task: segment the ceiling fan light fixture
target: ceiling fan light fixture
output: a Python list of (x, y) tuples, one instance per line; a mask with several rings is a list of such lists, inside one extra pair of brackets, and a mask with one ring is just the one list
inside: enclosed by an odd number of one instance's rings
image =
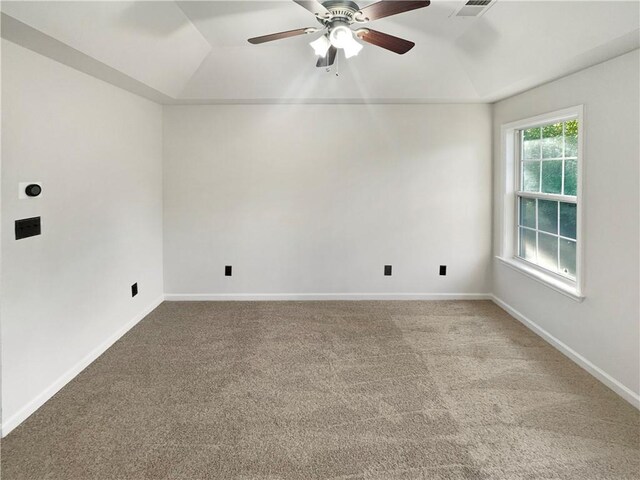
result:
[(352, 37), (349, 42), (348, 42), (343, 46), (343, 50), (346, 58), (350, 58), (357, 55), (363, 49), (363, 45), (358, 42)]
[(351, 41), (353, 40), (353, 32), (346, 23), (340, 22), (335, 22), (332, 27), (329, 36), (330, 44), (337, 48), (342, 48)]
[(329, 40), (326, 35), (322, 35), (322, 36), (315, 40), (309, 43), (312, 48), (313, 48), (316, 55), (321, 57), (325, 57), (328, 51), (331, 46), (331, 42)]

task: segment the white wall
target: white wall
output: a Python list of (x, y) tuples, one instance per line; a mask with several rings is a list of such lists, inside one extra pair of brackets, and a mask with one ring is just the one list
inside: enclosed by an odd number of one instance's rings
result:
[[(165, 293), (170, 294), (202, 294), (205, 298), (235, 294), (447, 294), (490, 293), (491, 153), (491, 107), (487, 105), (238, 105), (234, 106), (164, 106), (164, 241)], [(384, 264), (393, 264), (393, 277), (382, 276)], [(437, 275), (440, 263), (449, 266), (446, 278)], [(224, 265), (233, 265), (233, 277), (223, 277)]]
[[(15, 426), (59, 388), (128, 326), (159, 300), (163, 292), (162, 264), (162, 110), (160, 106), (10, 43), (2, 41), (2, 290), (1, 306), (2, 326), (2, 382), (3, 434)], [(42, 216), (42, 236), (15, 241), (14, 219)], [(18, 200), (18, 182), (39, 181), (44, 185), (41, 198)], [(138, 281), (140, 294), (131, 299), (130, 286)]]
[[(538, 327), (586, 360), (582, 363), (626, 397), (637, 404), (640, 390), (640, 248), (639, 206), (640, 142), (639, 54), (638, 50), (495, 104), (494, 113), (494, 148), (495, 186), (499, 185), (501, 160), (499, 154), (501, 124), (584, 103), (583, 213), (584, 217), (584, 301), (579, 303), (493, 260), (493, 289), (496, 296)], [(494, 234), (498, 239), (501, 202), (500, 188), (496, 188), (495, 203)]]

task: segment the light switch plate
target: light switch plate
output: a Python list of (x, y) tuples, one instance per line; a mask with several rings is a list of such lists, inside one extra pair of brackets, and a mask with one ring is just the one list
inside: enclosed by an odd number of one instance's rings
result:
[(27, 196), (25, 190), (28, 185), (34, 184), (39, 185), (42, 189), (42, 183), (40, 182), (33, 181), (29, 182), (19, 182), (18, 193), (19, 193), (18, 198), (21, 199), (33, 199), (40, 198), (42, 197), (42, 193), (36, 197), (31, 197)]

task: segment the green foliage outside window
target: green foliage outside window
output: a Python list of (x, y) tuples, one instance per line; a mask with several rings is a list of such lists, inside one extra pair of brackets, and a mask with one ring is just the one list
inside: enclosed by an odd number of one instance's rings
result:
[(528, 129), (522, 131), (522, 187), (523, 191), (535, 193), (547, 193), (573, 196), (577, 196), (577, 169), (578, 123), (576, 119), (565, 122), (561, 122)]

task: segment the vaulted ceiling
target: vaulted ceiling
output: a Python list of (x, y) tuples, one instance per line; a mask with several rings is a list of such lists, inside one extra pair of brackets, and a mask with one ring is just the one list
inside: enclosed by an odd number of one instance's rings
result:
[[(2, 37), (110, 82), (164, 103), (369, 102), (491, 102), (640, 47), (640, 3), (633, 1), (525, 1), (495, 0), (476, 18), (455, 15), (467, 1), (433, 1), (429, 7), (372, 22), (374, 29), (414, 41), (417, 46), (403, 56), (366, 44), (358, 56), (347, 60), (339, 57), (337, 67), (328, 72), (315, 66), (316, 58), (308, 44), (321, 34), (311, 34), (253, 46), (245, 40), (259, 35), (318, 25), (311, 13), (290, 0), (270, 1), (143, 1), (139, 2), (99, 1), (58, 2), (2, 1)], [(373, 3), (362, 1), (360, 7)]]

